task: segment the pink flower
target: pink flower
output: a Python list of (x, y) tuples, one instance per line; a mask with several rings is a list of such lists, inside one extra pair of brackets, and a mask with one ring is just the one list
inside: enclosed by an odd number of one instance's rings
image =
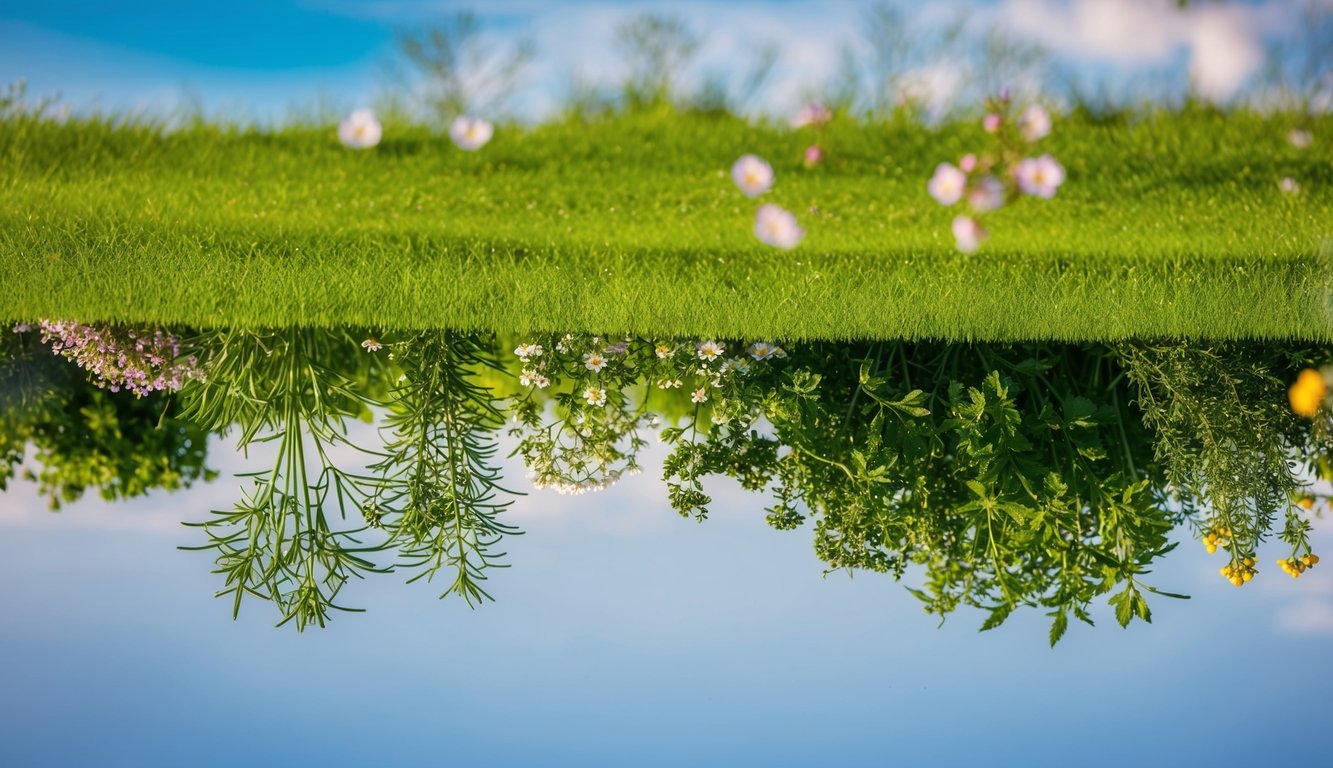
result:
[(376, 146), (382, 138), (382, 127), (370, 109), (359, 109), (354, 111), (343, 121), (338, 125), (338, 136), (341, 143), (350, 148), (357, 149), (363, 149)]
[(930, 195), (942, 205), (952, 205), (960, 200), (966, 188), (967, 177), (966, 173), (949, 163), (940, 163), (928, 183), (927, 188)]
[(998, 132), (1002, 123), (1002, 119), (1000, 115), (995, 113), (988, 113), (983, 119), (983, 127), (986, 132), (994, 134)]
[(799, 226), (793, 214), (774, 204), (765, 204), (758, 210), (754, 229), (757, 237), (766, 244), (783, 249), (792, 249), (800, 243), (805, 233)]
[(740, 189), (747, 197), (754, 198), (763, 194), (770, 190), (774, 181), (774, 174), (771, 166), (762, 159), (752, 154), (746, 154), (739, 158), (733, 165), (731, 170), (732, 178)]
[(951, 228), (955, 238), (957, 249), (963, 253), (974, 253), (987, 238), (988, 234), (975, 219), (965, 216), (958, 216), (953, 219)]
[(961, 158), (959, 164), (959, 168), (964, 172), (969, 174), (976, 169), (977, 161), (976, 154), (968, 153)]
[(1024, 139), (1030, 142), (1034, 142), (1048, 135), (1052, 126), (1050, 114), (1039, 105), (1032, 105), (1025, 110), (1019, 120), (1020, 131)]
[(803, 157), (803, 163), (806, 168), (812, 168), (818, 165), (823, 160), (823, 154), (821, 148), (816, 145), (812, 145), (805, 150)]
[(1036, 158), (1028, 158), (1019, 162), (1013, 174), (1021, 190), (1027, 194), (1048, 199), (1053, 197), (1065, 178), (1065, 170), (1049, 153)]
[(455, 119), (450, 126), (449, 132), (451, 140), (461, 149), (465, 151), (476, 151), (489, 142), (493, 135), (494, 129), (491, 123), (479, 118), (460, 116)]
[(999, 208), (1004, 204), (1005, 190), (1003, 183), (994, 176), (987, 175), (978, 180), (967, 193), (967, 201), (970, 207), (977, 213), (985, 213)]

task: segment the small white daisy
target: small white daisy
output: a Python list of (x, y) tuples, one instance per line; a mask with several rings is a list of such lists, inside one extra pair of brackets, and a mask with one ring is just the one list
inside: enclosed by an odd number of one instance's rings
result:
[(596, 352), (591, 352), (583, 355), (584, 367), (588, 370), (596, 372), (600, 372), (607, 364), (606, 358), (600, 353)]
[(606, 390), (598, 387), (590, 386), (583, 393), (583, 397), (591, 406), (601, 406), (605, 405), (607, 398)]
[(359, 109), (354, 111), (338, 125), (338, 138), (343, 145), (355, 149), (362, 149), (374, 147), (379, 143), (382, 137), (382, 127), (370, 109)]
[(699, 359), (709, 361), (713, 360), (725, 353), (725, 343), (709, 340), (697, 345), (697, 352)]
[(488, 122), (479, 118), (460, 116), (454, 120), (450, 127), (449, 132), (451, 138), (458, 147), (466, 151), (476, 151), (489, 142), (493, 135), (493, 126)]

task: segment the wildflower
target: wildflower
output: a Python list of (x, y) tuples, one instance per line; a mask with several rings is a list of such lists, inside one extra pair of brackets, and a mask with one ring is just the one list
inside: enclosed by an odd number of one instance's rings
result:
[(959, 169), (966, 173), (971, 173), (976, 167), (977, 163), (977, 159), (976, 155), (972, 153), (968, 153), (961, 158), (959, 162)]
[(601, 354), (597, 352), (592, 352), (583, 355), (584, 367), (590, 371), (599, 372), (606, 366), (606, 358)]
[(550, 380), (547, 376), (540, 374), (533, 377), (533, 382), (537, 388), (542, 389), (547, 388), (550, 384)]
[(987, 175), (978, 180), (967, 193), (967, 202), (976, 213), (985, 213), (999, 208), (1004, 204), (1005, 191), (1003, 183), (994, 176)]
[(784, 359), (787, 357), (787, 353), (780, 347), (774, 347), (772, 354), (774, 358), (780, 359)]
[(956, 248), (963, 253), (974, 253), (987, 238), (988, 234), (974, 218), (960, 215), (954, 218), (951, 227), (956, 240)]
[(534, 369), (526, 368), (521, 371), (519, 378), (520, 385), (524, 387), (530, 387), (535, 383), (535, 379), (538, 374)]
[(375, 146), (380, 142), (382, 135), (382, 127), (370, 109), (359, 109), (354, 111), (338, 125), (338, 137), (341, 143), (349, 148), (358, 149), (370, 148)]
[(701, 388), (694, 390), (691, 395), (691, 399), (694, 403), (698, 404), (706, 402), (708, 400), (708, 396), (706, 388)]
[(697, 352), (699, 359), (710, 361), (714, 360), (725, 352), (725, 343), (709, 340), (697, 345)]
[(1291, 177), (1283, 177), (1279, 183), (1279, 189), (1286, 194), (1298, 194), (1300, 191), (1300, 185)]
[(929, 194), (942, 205), (952, 205), (960, 200), (965, 190), (967, 179), (966, 173), (951, 164), (946, 162), (938, 165), (927, 186)]
[(1048, 153), (1036, 158), (1028, 158), (1019, 162), (1014, 172), (1017, 183), (1024, 193), (1048, 199), (1054, 197), (1058, 188), (1064, 182), (1065, 172), (1062, 166)]
[(556, 344), (556, 348), (558, 352), (565, 353), (569, 353), (569, 342), (574, 341), (574, 336), (571, 334), (565, 334)]
[(658, 359), (667, 359), (673, 357), (676, 351), (670, 346), (665, 343), (658, 343), (655, 348), (655, 354)]
[(607, 399), (607, 393), (605, 389), (599, 388), (594, 386), (590, 386), (583, 391), (583, 398), (587, 401), (589, 405), (596, 406), (604, 406)]
[(749, 347), (748, 352), (753, 359), (758, 360), (765, 360), (773, 356), (776, 347), (765, 342), (760, 341), (754, 343)]
[(522, 362), (527, 363), (533, 358), (540, 357), (545, 351), (540, 344), (520, 344), (513, 352)]
[(658, 385), (660, 389), (666, 389), (679, 388), (682, 384), (682, 380), (678, 379), (669, 379), (661, 381)]
[(722, 367), (722, 371), (727, 372), (734, 372), (740, 374), (745, 374), (749, 372), (749, 364), (744, 358), (736, 357), (732, 357), (725, 362)]
[(1313, 136), (1311, 132), (1307, 130), (1293, 130), (1289, 132), (1287, 137), (1290, 144), (1294, 147), (1302, 149), (1310, 147), (1313, 142)]
[(830, 108), (822, 103), (812, 102), (802, 107), (791, 119), (790, 123), (793, 128), (801, 128), (807, 126), (819, 126), (830, 122), (832, 118), (832, 112)]
[(1026, 141), (1034, 142), (1048, 135), (1051, 129), (1051, 118), (1048, 112), (1042, 107), (1038, 105), (1032, 105), (1026, 109), (1019, 119), (1019, 126), (1021, 134)]
[(1289, 400), (1293, 412), (1302, 417), (1313, 419), (1317, 413), (1327, 394), (1327, 384), (1324, 377), (1316, 370), (1307, 368), (1301, 371), (1296, 381), (1289, 389)]
[(987, 113), (983, 119), (983, 127), (986, 132), (994, 134), (998, 132), (1000, 128), (1002, 120), (1001, 115), (994, 113)]
[(823, 158), (823, 153), (821, 148), (817, 145), (812, 145), (803, 152), (803, 165), (807, 168), (813, 168), (819, 164)]
[(746, 154), (739, 158), (733, 165), (731, 171), (733, 179), (742, 192), (748, 197), (753, 198), (760, 196), (771, 189), (774, 181), (774, 175), (771, 166), (760, 158), (752, 154)]
[(711, 422), (716, 425), (721, 425), (726, 424), (727, 420), (726, 416), (719, 412), (715, 412), (711, 417)]
[(374, 338), (372, 337), (364, 340), (360, 345), (369, 352), (376, 352), (382, 349), (382, 344)]
[(453, 121), (449, 130), (450, 137), (459, 148), (466, 151), (476, 151), (489, 142), (493, 135), (493, 126), (483, 119), (460, 116)]
[(783, 249), (791, 249), (798, 245), (806, 232), (799, 227), (795, 218), (791, 213), (774, 204), (765, 204), (758, 209), (754, 230), (758, 239), (766, 244)]

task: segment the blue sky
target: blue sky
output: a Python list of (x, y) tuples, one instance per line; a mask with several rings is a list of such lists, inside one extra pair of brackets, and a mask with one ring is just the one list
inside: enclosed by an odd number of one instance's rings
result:
[[(212, 485), (114, 506), (85, 501), (51, 515), (23, 484), (0, 499), (0, 736), (7, 762), (23, 766), (278, 765), (866, 765), (1104, 765), (1267, 764), (1275, 754), (1315, 762), (1331, 747), (1319, 694), (1333, 684), (1333, 570), (1315, 569), (1296, 582), (1276, 572), (1277, 549), (1262, 550), (1261, 578), (1239, 591), (1216, 575), (1220, 561), (1191, 540), (1159, 565), (1152, 582), (1194, 595), (1190, 601), (1154, 600), (1155, 624), (1122, 631), (1102, 609), (1096, 629), (1076, 625), (1054, 651), (1046, 646), (1046, 619), (1027, 610), (993, 633), (977, 633), (981, 615), (964, 610), (939, 627), (900, 586), (873, 574), (823, 576), (807, 529), (780, 533), (763, 524), (763, 500), (717, 482), (714, 518), (700, 525), (673, 514), (652, 469), (602, 493), (573, 498), (542, 491), (518, 501), (511, 514), (527, 531), (508, 546), (511, 565), (490, 583), (499, 602), (474, 610), (391, 576), (352, 585), (347, 599), (370, 612), (342, 617), (324, 632), (275, 629), (268, 606), (252, 605), (233, 623), (226, 602), (210, 597), (217, 584), (208, 554), (175, 549), (198, 541), (198, 532), (179, 526), (233, 500), (240, 481), (228, 475), (249, 466), (214, 440), (211, 464), (225, 473)], [(1315, 550), (1330, 550), (1333, 532), (1321, 523)]]
[[(479, 10), (489, 44), (500, 49), (522, 36), (536, 42), (538, 59), (513, 106), (522, 116), (539, 117), (558, 106), (573, 79), (594, 84), (614, 81), (620, 75), (613, 37), (617, 24), (642, 10), (675, 11), (707, 36), (695, 67), (685, 79), (723, 71), (739, 76), (760, 46), (772, 41), (782, 54), (759, 106), (776, 112), (793, 108), (836, 73), (843, 51), (862, 52), (859, 30), (867, 3), (794, 0), (787, 2), (544, 2), (510, 0), (481, 4), (408, 0), (202, 3), (132, 2), (115, 4), (54, 0), (10, 0), (0, 7), (0, 83), (26, 77), (35, 95), (60, 93), (73, 108), (163, 113), (190, 103), (232, 118), (280, 119), (292, 106), (309, 112), (317, 103), (343, 109), (370, 102), (392, 81), (385, 75), (395, 30), (419, 27), (470, 6)], [(1265, 0), (1253, 2), (1198, 2), (1182, 13), (1172, 0), (999, 0), (977, 3), (950, 0), (917, 10), (915, 4), (897, 3), (923, 29), (964, 18), (975, 30), (998, 25), (1013, 38), (1041, 44), (1053, 53), (1059, 76), (1071, 74), (1121, 90), (1147, 87), (1177, 94), (1194, 82), (1202, 93), (1223, 101), (1246, 89), (1262, 69), (1264, 46), (1277, 41), (1301, 45), (1300, 4), (1331, 0)], [(911, 76), (945, 100), (968, 74), (948, 60), (914, 66)]]

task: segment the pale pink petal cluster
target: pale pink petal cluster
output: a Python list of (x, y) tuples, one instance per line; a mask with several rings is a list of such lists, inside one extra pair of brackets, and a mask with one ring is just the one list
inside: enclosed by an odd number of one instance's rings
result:
[(945, 162), (939, 164), (927, 185), (928, 192), (936, 201), (943, 205), (953, 205), (961, 199), (965, 191), (967, 182), (967, 173), (950, 163)]
[(461, 149), (465, 151), (477, 151), (491, 140), (494, 130), (492, 124), (482, 119), (465, 116), (460, 116), (451, 123), (449, 133), (451, 140)]
[(338, 125), (338, 138), (343, 145), (355, 149), (364, 149), (376, 146), (382, 138), (382, 127), (370, 109), (357, 109)]
[(764, 160), (753, 154), (747, 154), (740, 157), (732, 166), (731, 173), (733, 179), (739, 188), (747, 197), (755, 198), (769, 191), (774, 183), (774, 175), (772, 167)]
[(1051, 131), (1052, 123), (1050, 114), (1042, 107), (1038, 105), (1032, 105), (1025, 110), (1019, 120), (1019, 129), (1024, 139), (1029, 142), (1035, 142), (1048, 135)]
[(52, 351), (72, 361), (90, 373), (96, 386), (115, 392), (126, 390), (140, 397), (159, 391), (178, 392), (188, 380), (203, 378), (195, 356), (182, 357), (181, 344), (177, 338), (160, 329), (150, 331), (66, 322), (43, 321), (38, 324), (43, 342), (50, 344)]
[(974, 253), (988, 237), (986, 230), (973, 218), (961, 215), (954, 218), (951, 226), (958, 250), (963, 253)]
[(1005, 199), (1005, 187), (999, 179), (988, 174), (977, 180), (967, 192), (966, 199), (969, 206), (977, 213), (984, 213), (995, 210), (1003, 206)]
[(1054, 197), (1065, 178), (1065, 170), (1051, 155), (1045, 154), (1036, 158), (1026, 158), (1018, 163), (1014, 171), (1014, 177), (1020, 189), (1026, 194), (1047, 199)]
[(798, 225), (795, 215), (774, 204), (766, 204), (760, 207), (756, 215), (755, 232), (758, 239), (768, 245), (783, 249), (790, 249), (799, 245), (806, 231)]

